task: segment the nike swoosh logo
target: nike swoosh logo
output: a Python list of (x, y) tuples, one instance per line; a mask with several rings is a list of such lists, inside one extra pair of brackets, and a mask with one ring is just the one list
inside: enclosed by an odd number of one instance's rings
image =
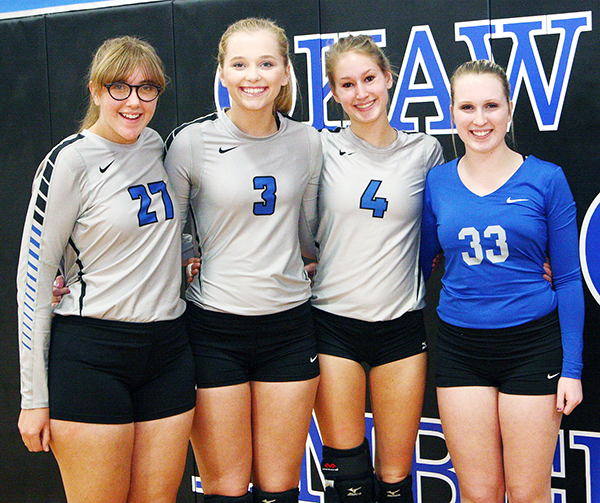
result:
[(313, 363), (317, 360), (318, 356), (319, 355), (315, 355), (315, 356), (310, 358), (310, 362)]
[(340, 156), (347, 155), (345, 154), (349, 155), (353, 155), (354, 152), (351, 152), (349, 153), (345, 151), (339, 150), (339, 152)]
[(239, 148), (237, 147), (240, 145), (225, 149), (221, 147), (219, 149), (219, 153), (223, 154), (228, 152), (234, 149)]
[(550, 380), (556, 377), (560, 374), (560, 372), (552, 375), (550, 374), (547, 375), (547, 379)]
[(511, 203), (522, 202), (528, 201), (528, 199), (513, 199), (510, 197), (508, 197), (506, 201), (506, 203), (511, 204)]
[(102, 173), (106, 172), (106, 170), (116, 161), (114, 160), (108, 164), (105, 168), (99, 167), (99, 171)]

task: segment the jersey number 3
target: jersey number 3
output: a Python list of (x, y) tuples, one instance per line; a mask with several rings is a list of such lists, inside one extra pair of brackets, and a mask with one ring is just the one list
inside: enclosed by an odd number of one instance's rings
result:
[(261, 202), (255, 202), (253, 205), (253, 211), (254, 215), (271, 215), (274, 213), (276, 201), (276, 182), (274, 177), (270, 176), (258, 176), (253, 179), (254, 189), (257, 190), (262, 190), (261, 197), (263, 201)]
[[(493, 263), (500, 263), (505, 261), (509, 255), (508, 245), (506, 241), (506, 232), (501, 226), (497, 225), (487, 226), (484, 232), (484, 237), (489, 238), (494, 235), (497, 236), (496, 245), (501, 253), (495, 255), (494, 250), (490, 249), (485, 251), (486, 258)], [(463, 260), (469, 265), (479, 265), (483, 260), (483, 249), (481, 245), (481, 240), (479, 231), (473, 227), (462, 228), (458, 235), (459, 240), (471, 239), (470, 247), (475, 251), (475, 256), (470, 255), (467, 251), (462, 253)]]
[(371, 180), (360, 199), (360, 208), (362, 209), (373, 210), (373, 218), (383, 218), (384, 214), (388, 207), (388, 200), (382, 197), (375, 197), (375, 195), (380, 186), (383, 181), (377, 180)]
[(140, 199), (140, 209), (138, 213), (138, 219), (140, 227), (149, 224), (159, 222), (155, 211), (149, 211), (152, 200), (148, 193), (153, 194), (160, 193), (165, 210), (165, 220), (173, 219), (174, 214), (172, 201), (168, 193), (166, 185), (164, 181), (156, 181), (148, 184), (147, 188), (143, 185), (132, 186), (128, 190), (132, 200)]

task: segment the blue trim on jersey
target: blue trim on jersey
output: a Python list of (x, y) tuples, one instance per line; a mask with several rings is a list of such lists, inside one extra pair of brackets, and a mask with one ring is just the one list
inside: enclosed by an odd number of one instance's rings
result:
[[(65, 140), (58, 145), (49, 153), (38, 190), (34, 212), (34, 220), (30, 230), (41, 238), (44, 224), (46, 204), (50, 184), (56, 160), (60, 152), (66, 147), (85, 137), (81, 133), (71, 138)], [(28, 250), (29, 255), (26, 286), (32, 292), (25, 295), (31, 300), (33, 306), (26, 303), (24, 305), (33, 312), (36, 303), (37, 291), (36, 285), (38, 281), (39, 267), (39, 252), (41, 245), (39, 241), (30, 236), (29, 240), (30, 246)], [(33, 327), (23, 323), (22, 334), (27, 340), (32, 340), (32, 335)], [(33, 349), (22, 340), (22, 345), (31, 351)], [(40, 227), (36, 227), (35, 222), (37, 222)]]

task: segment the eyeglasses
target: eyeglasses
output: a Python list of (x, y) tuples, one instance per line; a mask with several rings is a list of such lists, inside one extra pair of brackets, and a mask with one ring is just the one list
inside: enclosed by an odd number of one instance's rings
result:
[(138, 85), (132, 85), (121, 82), (115, 82), (113, 83), (105, 84), (111, 97), (118, 101), (124, 101), (131, 95), (132, 89), (135, 89), (139, 99), (144, 102), (150, 102), (155, 100), (163, 89), (159, 86), (149, 83)]

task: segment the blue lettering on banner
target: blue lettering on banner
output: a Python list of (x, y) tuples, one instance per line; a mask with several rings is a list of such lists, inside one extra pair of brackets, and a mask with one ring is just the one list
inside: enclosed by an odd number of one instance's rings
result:
[(600, 304), (600, 262), (598, 258), (600, 255), (600, 194), (598, 194), (590, 206), (587, 211), (582, 225), (580, 237), (580, 260), (582, 269), (582, 273), (589, 290), (596, 301)]
[[(511, 38), (513, 43), (507, 71), (512, 92), (512, 98), (516, 106), (518, 96), (522, 83), (526, 85), (537, 123), (540, 131), (557, 130), (580, 34), (584, 31), (592, 31), (591, 11), (584, 12), (537, 16), (497, 20), (455, 23), (455, 38), (467, 44), (472, 59), (492, 59), (490, 38)], [(536, 44), (536, 36), (558, 35), (559, 39), (549, 82)]]
[[(513, 41), (507, 71), (512, 90), (512, 98), (516, 106), (523, 85), (527, 90), (539, 131), (553, 131), (558, 129), (576, 51), (581, 33), (592, 30), (592, 11), (579, 12), (492, 20), (481, 20), (455, 23), (455, 41), (466, 44), (472, 59), (493, 59), (490, 39), (508, 39)], [(449, 108), (449, 80), (438, 50), (430, 26), (425, 25), (412, 27), (389, 111), (390, 122), (396, 128), (410, 132), (418, 131), (419, 126), (418, 117), (408, 117), (408, 108), (411, 103), (432, 103), (436, 110), (432, 115), (425, 117), (425, 133), (437, 135), (451, 133), (452, 126)], [(344, 35), (363, 33), (371, 35), (379, 46), (386, 47), (386, 29), (377, 29), (334, 34), (315, 34), (296, 36), (294, 40), (294, 52), (306, 56), (308, 87), (308, 123), (319, 129), (324, 127), (333, 128), (342, 125), (339, 121), (329, 119), (327, 115), (327, 103), (332, 98), (324, 67), (324, 55), (330, 45)], [(544, 36), (558, 37), (554, 59), (551, 63), (550, 78), (547, 78), (536, 40)], [(220, 82), (217, 74), (215, 80), (214, 100), (219, 109), (229, 105), (229, 96)]]

